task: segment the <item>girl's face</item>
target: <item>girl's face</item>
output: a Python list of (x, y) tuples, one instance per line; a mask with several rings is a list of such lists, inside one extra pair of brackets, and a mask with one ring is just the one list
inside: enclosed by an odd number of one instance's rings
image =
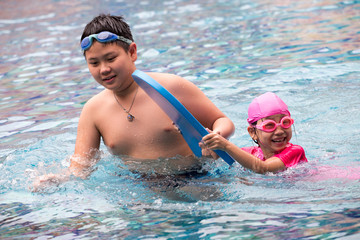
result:
[[(278, 125), (273, 132), (266, 132), (255, 128), (249, 127), (248, 129), (251, 137), (258, 142), (263, 152), (266, 159), (273, 156), (277, 152), (285, 148), (287, 144), (290, 140), (292, 136), (292, 128), (290, 127), (286, 129)], [(264, 121), (269, 119), (274, 121), (278, 124), (285, 115), (281, 114), (277, 114), (262, 119), (257, 122), (257, 125), (261, 124)]]

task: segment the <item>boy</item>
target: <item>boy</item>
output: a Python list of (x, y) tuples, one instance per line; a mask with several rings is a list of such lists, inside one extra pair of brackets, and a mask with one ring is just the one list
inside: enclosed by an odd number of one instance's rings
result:
[[(129, 27), (122, 17), (102, 14), (94, 18), (85, 28), (81, 38), (81, 45), (90, 73), (99, 84), (105, 87), (103, 91), (91, 98), (85, 105), (80, 116), (74, 155), (71, 159), (70, 171), (73, 175), (85, 178), (89, 173), (92, 165), (97, 161), (95, 157), (100, 144), (101, 137), (112, 154), (129, 156), (133, 159), (144, 160), (148, 165), (149, 159), (170, 158), (180, 155), (179, 161), (170, 161), (170, 170), (179, 173), (197, 170), (199, 166), (199, 159), (195, 158), (187, 144), (168, 116), (162, 110), (136, 83), (131, 75), (136, 69), (135, 62), (137, 58), (137, 47), (134, 41)], [(190, 82), (178, 76), (161, 73), (147, 73), (164, 87), (178, 99), (194, 116), (203, 126), (228, 138), (234, 133), (234, 125), (205, 95), (200, 89)], [(42, 181), (48, 181), (56, 177), (53, 175), (48, 178), (44, 177)]]

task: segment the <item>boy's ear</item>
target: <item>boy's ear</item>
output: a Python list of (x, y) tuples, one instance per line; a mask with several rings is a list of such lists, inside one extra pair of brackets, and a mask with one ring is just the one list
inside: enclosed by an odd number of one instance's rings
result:
[(132, 42), (129, 47), (128, 53), (129, 51), (130, 56), (134, 63), (137, 59), (137, 47), (135, 42)]
[(254, 127), (250, 126), (248, 126), (247, 129), (250, 136), (254, 141), (257, 141), (258, 140), (258, 136), (257, 135)]

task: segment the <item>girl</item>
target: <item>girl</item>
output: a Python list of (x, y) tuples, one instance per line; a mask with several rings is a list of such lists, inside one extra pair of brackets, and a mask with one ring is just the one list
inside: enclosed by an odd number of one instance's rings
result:
[(289, 142), (292, 136), (292, 131), (291, 126), (294, 122), (291, 116), (287, 106), (275, 93), (268, 92), (254, 99), (249, 106), (248, 111), (248, 120), (249, 125), (247, 129), (252, 139), (258, 146), (240, 148), (227, 140), (217, 133), (211, 131), (208, 135), (204, 136), (200, 145), (205, 150), (221, 150), (225, 151), (244, 167), (258, 173), (277, 172), (296, 165), (301, 162), (307, 162), (303, 148), (301, 146), (292, 144)]

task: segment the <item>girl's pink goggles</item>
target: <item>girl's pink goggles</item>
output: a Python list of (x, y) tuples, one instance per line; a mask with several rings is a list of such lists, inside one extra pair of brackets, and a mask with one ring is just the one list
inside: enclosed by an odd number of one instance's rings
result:
[(294, 122), (294, 121), (291, 117), (287, 116), (284, 116), (280, 121), (280, 123), (275, 122), (274, 120), (270, 120), (270, 119), (264, 121), (260, 124), (254, 127), (265, 132), (271, 132), (275, 131), (278, 126), (280, 126), (285, 129), (289, 129)]

